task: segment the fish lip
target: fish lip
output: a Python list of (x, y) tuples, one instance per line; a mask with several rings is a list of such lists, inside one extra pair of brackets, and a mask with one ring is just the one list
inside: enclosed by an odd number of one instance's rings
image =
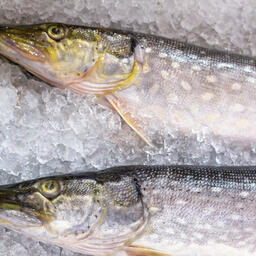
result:
[(8, 53), (9, 49), (10, 50), (17, 54), (19, 56), (24, 58), (28, 60), (40, 62), (44, 62), (46, 58), (45, 54), (37, 48), (35, 47), (32, 48), (36, 51), (37, 55), (33, 54), (29, 54), (28, 52), (24, 51), (18, 47), (14, 40), (12, 40), (8, 37), (8, 33), (1, 33), (1, 26), (0, 29), (0, 48), (2, 43), (4, 47), (6, 51), (6, 52), (0, 50), (0, 53), (8, 58), (12, 59), (12, 55), (11, 57)]
[(27, 196), (19, 196), (27, 193), (22, 191), (16, 190), (8, 189), (8, 186), (0, 186), (0, 223), (12, 227), (18, 227), (20, 226), (16, 224), (15, 218), (15, 214), (13, 217), (9, 217), (8, 214), (9, 211), (19, 212), (33, 220), (33, 224), (27, 223), (29, 224), (23, 226), (23, 227), (34, 226), (42, 226), (43, 224), (42, 220), (40, 217), (40, 212), (31, 205), (28, 203), (21, 201)]
[(23, 209), (33, 209), (32, 207), (25, 203), (21, 201), (22, 199), (19, 195), (24, 193), (25, 192), (10, 190), (12, 189), (8, 189), (8, 186), (4, 186), (0, 187), (0, 210), (7, 210), (12, 209), (13, 206), (16, 206)]
[[(46, 74), (48, 73), (45, 73), (45, 75), (41, 74), (38, 70), (34, 68), (37, 64), (43, 65), (48, 62), (47, 61), (47, 56), (44, 54), (39, 50), (36, 50), (41, 53), (41, 57), (31, 55), (20, 49), (16, 46), (14, 41), (10, 39), (3, 34), (1, 34), (1, 27), (0, 30), (0, 55), (4, 56), (8, 59), (14, 62), (19, 64), (29, 71), (30, 72), (44, 81), (49, 84), (63, 89), (64, 87), (61, 82), (55, 82), (55, 80), (50, 78)], [(54, 76), (53, 72), (52, 75)], [(2, 45), (2, 50), (1, 48)]]

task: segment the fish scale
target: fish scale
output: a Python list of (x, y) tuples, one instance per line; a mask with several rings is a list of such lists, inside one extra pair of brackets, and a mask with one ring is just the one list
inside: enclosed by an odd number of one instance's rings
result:
[[(153, 255), (157, 256), (170, 255), (236, 255), (254, 256), (256, 252), (255, 241), (256, 219), (255, 215), (256, 203), (256, 167), (161, 166), (121, 166), (107, 169), (103, 171), (48, 177), (0, 187), (0, 223), (6, 227), (38, 240), (57, 245), (78, 252), (89, 255)], [(13, 193), (19, 196), (13, 197)]]

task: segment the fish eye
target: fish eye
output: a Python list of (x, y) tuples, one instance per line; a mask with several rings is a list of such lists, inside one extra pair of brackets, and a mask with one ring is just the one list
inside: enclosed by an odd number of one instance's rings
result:
[(56, 197), (60, 194), (61, 190), (61, 186), (59, 182), (55, 180), (46, 180), (48, 181), (43, 181), (40, 185), (40, 191), (44, 197), (45, 196), (47, 198), (52, 198)]
[(65, 31), (64, 27), (60, 26), (53, 25), (49, 27), (47, 32), (50, 38), (52, 38), (54, 40), (60, 40), (64, 38), (65, 36)]

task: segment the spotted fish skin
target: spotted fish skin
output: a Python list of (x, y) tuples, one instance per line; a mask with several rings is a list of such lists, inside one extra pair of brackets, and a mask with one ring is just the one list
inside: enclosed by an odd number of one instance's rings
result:
[(256, 167), (214, 167), (182, 166), (121, 166), (108, 169), (102, 171), (49, 177), (6, 186), (0, 186), (0, 223), (6, 227), (47, 243), (51, 243), (71, 250), (89, 255), (150, 255), (161, 256), (165, 255), (182, 256), (189, 255), (210, 256), (217, 255), (252, 256), (256, 254), (255, 240), (256, 219), (255, 215), (256, 201)]
[(204, 130), (221, 138), (230, 138), (234, 140), (247, 141), (256, 139), (255, 129), (256, 71), (256, 63), (255, 59), (229, 53), (212, 50), (195, 46), (169, 39), (159, 38), (152, 36), (134, 35), (142, 46), (144, 50), (144, 61), (143, 70), (136, 85), (115, 93), (121, 102), (120, 105), (124, 112), (129, 112), (133, 116), (140, 120), (143, 131), (148, 132), (150, 127), (158, 131), (162, 128), (172, 128), (188, 135), (194, 133), (198, 133)]
[[(174, 255), (254, 255), (256, 251), (255, 243), (256, 239), (255, 231), (256, 227), (255, 205), (256, 195), (256, 167), (207, 167), (185, 166), (169, 166), (171, 167), (160, 166), (146, 167), (142, 166), (140, 167), (135, 167), (135, 176), (139, 183), (145, 205), (149, 206), (152, 211), (149, 227), (140, 239), (135, 244), (151, 247), (167, 252)], [(134, 173), (133, 167), (126, 169), (127, 173)]]
[(48, 83), (63, 88), (67, 88), (77, 93), (84, 94), (94, 94), (106, 99), (131, 127), (149, 144), (154, 140), (153, 134), (167, 130), (167, 132), (177, 131), (186, 136), (203, 133), (223, 138), (230, 138), (234, 141), (256, 141), (255, 129), (256, 123), (255, 103), (256, 93), (256, 60), (252, 58), (203, 48), (164, 38), (125, 31), (60, 24), (47, 23), (38, 25), (20, 26), (0, 26), (0, 54), (23, 66), (28, 70)]

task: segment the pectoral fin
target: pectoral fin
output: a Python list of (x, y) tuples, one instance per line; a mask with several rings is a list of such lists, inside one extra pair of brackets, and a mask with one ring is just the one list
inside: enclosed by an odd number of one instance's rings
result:
[(138, 124), (139, 124), (139, 120), (137, 120), (130, 113), (126, 111), (121, 107), (125, 105), (125, 104), (121, 99), (114, 95), (107, 95), (106, 98), (108, 101), (112, 106), (119, 114), (123, 119), (137, 134), (142, 140), (150, 146), (153, 147), (153, 145), (146, 137), (141, 130)]
[(163, 252), (149, 248), (145, 247), (135, 246), (130, 246), (126, 248), (124, 250), (127, 256), (172, 256), (169, 254), (167, 254)]

